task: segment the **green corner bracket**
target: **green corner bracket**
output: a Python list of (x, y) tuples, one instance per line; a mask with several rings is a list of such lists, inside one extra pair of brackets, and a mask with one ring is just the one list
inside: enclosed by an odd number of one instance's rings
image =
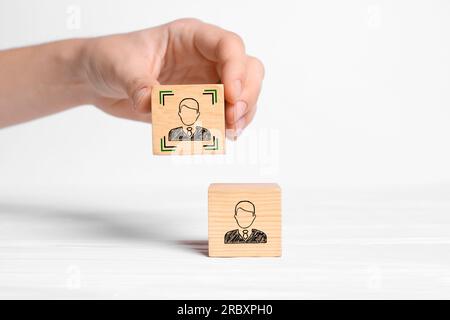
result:
[(160, 139), (160, 148), (161, 152), (172, 152), (176, 151), (176, 146), (170, 146), (166, 145), (166, 141), (165, 137)]
[(216, 104), (218, 101), (217, 89), (205, 89), (203, 95), (211, 95), (212, 103), (212, 105)]
[(214, 136), (213, 139), (213, 144), (211, 145), (204, 145), (204, 150), (211, 151), (215, 151), (219, 149), (219, 139)]
[(164, 90), (159, 92), (159, 101), (160, 105), (165, 106), (165, 97), (168, 96), (174, 96), (173, 91), (169, 90)]

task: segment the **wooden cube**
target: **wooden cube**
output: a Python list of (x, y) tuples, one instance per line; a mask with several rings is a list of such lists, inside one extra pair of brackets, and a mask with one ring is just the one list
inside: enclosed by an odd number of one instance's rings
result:
[(208, 229), (209, 257), (244, 257), (253, 256), (257, 257), (268, 256), (281, 256), (281, 188), (276, 184), (213, 184), (209, 186), (208, 199)]
[(225, 154), (225, 110), (224, 89), (222, 84), (206, 84), (204, 85), (163, 85), (155, 86), (152, 91), (152, 109), (153, 153), (157, 155), (180, 155), (203, 154)]

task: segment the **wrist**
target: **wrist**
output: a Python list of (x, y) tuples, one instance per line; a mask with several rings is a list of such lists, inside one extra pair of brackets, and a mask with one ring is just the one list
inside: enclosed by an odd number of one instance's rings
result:
[(60, 56), (59, 62), (63, 64), (63, 69), (66, 76), (65, 78), (73, 99), (73, 105), (82, 105), (93, 104), (95, 100), (95, 92), (90, 83), (88, 74), (88, 45), (89, 39), (71, 39), (63, 42), (63, 46), (59, 52)]

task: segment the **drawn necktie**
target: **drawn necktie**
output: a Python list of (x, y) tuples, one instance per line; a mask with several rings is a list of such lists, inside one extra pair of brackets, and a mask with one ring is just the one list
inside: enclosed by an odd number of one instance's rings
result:
[(193, 128), (191, 127), (187, 127), (187, 132), (190, 138), (192, 138), (193, 134)]
[(248, 239), (248, 230), (243, 230), (243, 239), (246, 240)]

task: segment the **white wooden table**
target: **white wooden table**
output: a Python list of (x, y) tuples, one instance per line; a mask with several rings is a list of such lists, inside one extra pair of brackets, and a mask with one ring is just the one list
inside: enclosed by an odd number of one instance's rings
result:
[[(0, 198), (0, 298), (163, 298), (174, 299), (219, 298), (288, 298), (450, 298), (450, 187), (437, 185), (412, 188), (382, 188), (374, 190), (305, 190), (285, 187), (283, 197), (283, 258), (267, 258), (212, 259), (207, 257), (207, 215), (206, 190), (197, 188), (193, 191), (135, 187), (126, 187), (113, 189), (89, 188), (52, 188), (2, 191)], [(178, 201), (168, 199), (175, 191)]]

